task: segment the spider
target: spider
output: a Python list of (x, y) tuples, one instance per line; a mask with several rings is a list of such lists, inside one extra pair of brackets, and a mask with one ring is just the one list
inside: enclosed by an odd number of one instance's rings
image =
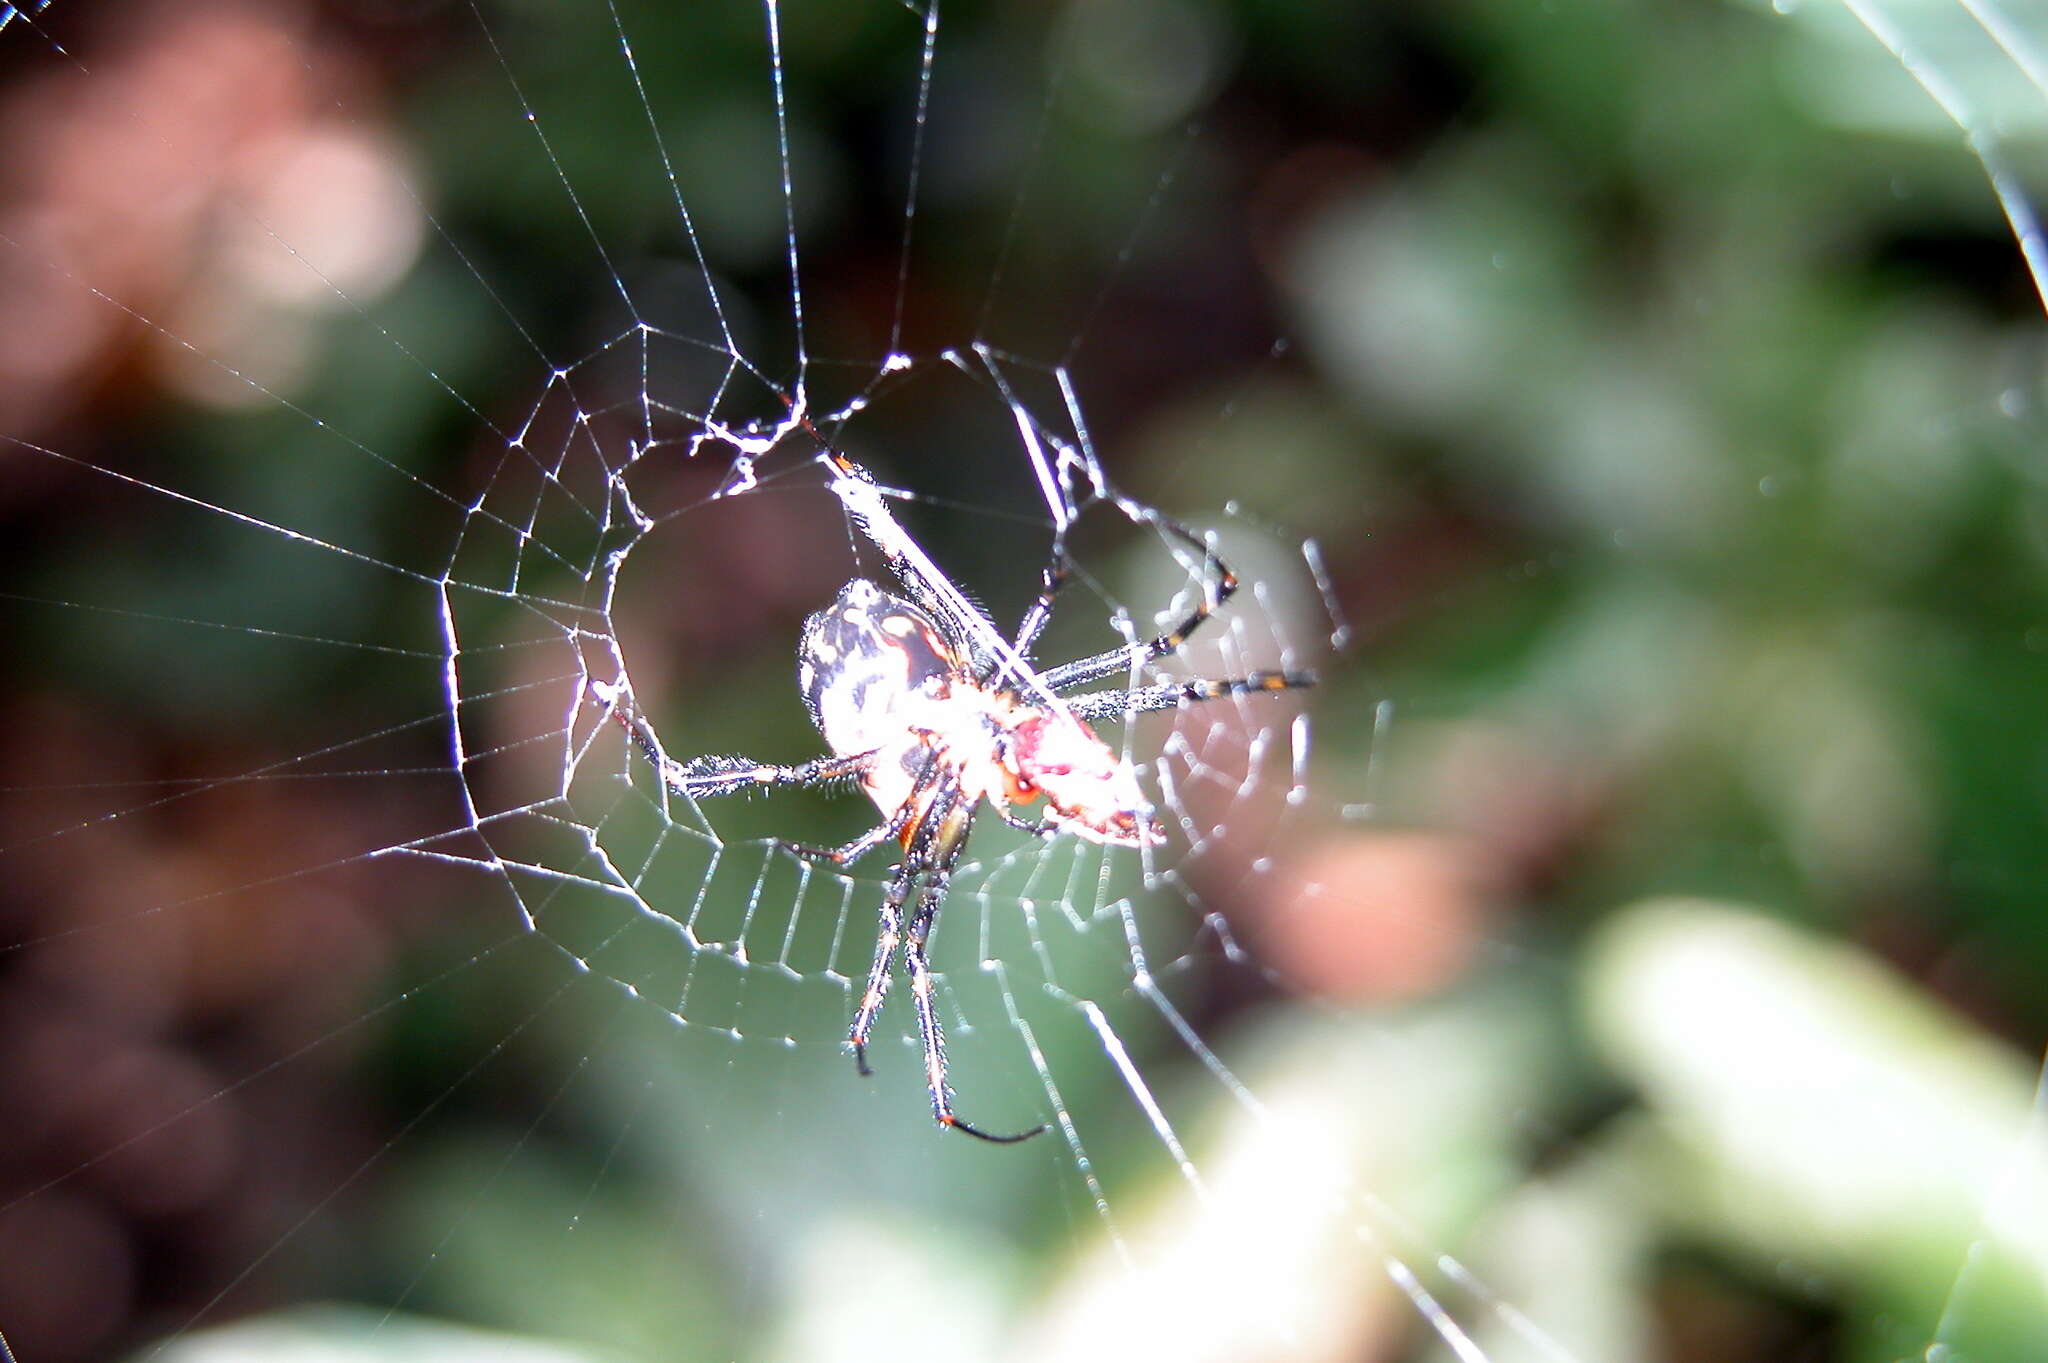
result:
[[(1238, 579), (1204, 541), (1170, 520), (1156, 524), (1202, 557), (1203, 597), (1176, 627), (1159, 636), (1038, 671), (1028, 661), (1070, 571), (1058, 537), (1035, 599), (1011, 640), (936, 569), (892, 517), (871, 474), (830, 450), (820, 457), (836, 471), (835, 487), (855, 523), (881, 551), (904, 594), (895, 595), (863, 577), (847, 582), (831, 605), (806, 619), (798, 654), (798, 680), (804, 703), (830, 754), (798, 765), (777, 765), (731, 754), (669, 759), (623, 688), (593, 682), (592, 691), (622, 723), (671, 790), (692, 801), (750, 789), (858, 782), (885, 817), (875, 828), (839, 848), (778, 844), (794, 855), (846, 867), (890, 839), (904, 849), (882, 897), (877, 945), (847, 1037), (861, 1076), (872, 1074), (866, 1051), (900, 949), (913, 1001), (934, 1120), (941, 1126), (996, 1144), (1023, 1141), (1047, 1128), (997, 1135), (962, 1120), (954, 1111), (928, 953), (928, 942), (954, 870), (984, 800), (1009, 825), (1041, 837), (1067, 833), (1100, 844), (1140, 848), (1164, 839), (1130, 763), (1099, 737), (1088, 723), (1239, 695), (1309, 687), (1316, 679), (1305, 671), (1258, 671), (1227, 680), (1177, 679), (1131, 688), (1065, 694), (1114, 674), (1134, 672), (1174, 652), (1237, 591)], [(1023, 818), (1016, 809), (1044, 799), (1043, 817)]]

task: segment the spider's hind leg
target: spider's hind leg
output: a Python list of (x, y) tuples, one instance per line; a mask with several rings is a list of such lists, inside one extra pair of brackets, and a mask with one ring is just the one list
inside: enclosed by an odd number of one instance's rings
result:
[(744, 790), (818, 784), (858, 776), (872, 763), (873, 754), (833, 755), (794, 765), (761, 763), (741, 755), (705, 755), (683, 762), (664, 757), (643, 734), (643, 748), (656, 763), (664, 782), (672, 791), (693, 799), (729, 794)]
[(742, 755), (703, 755), (683, 763), (665, 754), (648, 720), (637, 711), (629, 691), (593, 680), (587, 684), (590, 695), (614, 717), (660, 775), (665, 787), (691, 800), (735, 793), (742, 790), (818, 784), (860, 776), (872, 763), (876, 754), (871, 751), (848, 755), (835, 754), (792, 765), (767, 764)]

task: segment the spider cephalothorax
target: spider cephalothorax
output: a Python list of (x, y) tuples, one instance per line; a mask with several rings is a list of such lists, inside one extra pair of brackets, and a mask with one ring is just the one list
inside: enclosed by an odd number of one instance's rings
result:
[[(1088, 721), (1314, 684), (1306, 672), (1268, 671), (1225, 680), (1172, 679), (1141, 687), (1069, 694), (1074, 688), (1140, 670), (1173, 652), (1235, 592), (1238, 580), (1202, 540), (1169, 521), (1158, 526), (1202, 557), (1203, 597), (1178, 627), (1160, 636), (1039, 671), (1029, 660), (1066, 576), (1066, 561), (1057, 544), (1035, 602), (1010, 640), (934, 569), (889, 513), (870, 476), (842, 455), (825, 455), (852, 520), (882, 552), (906, 595), (899, 599), (865, 578), (847, 582), (831, 605), (807, 619), (798, 655), (799, 691), (831, 755), (789, 767), (733, 755), (669, 760), (620, 687), (592, 686), (657, 765), (667, 787), (692, 800), (746, 789), (855, 780), (883, 812), (884, 822), (840, 849), (781, 844), (795, 855), (846, 865), (890, 839), (904, 848), (883, 897), (876, 951), (848, 1035), (860, 1072), (867, 1075), (866, 1049), (900, 947), (913, 998), (935, 1121), (987, 1141), (1011, 1142), (1036, 1134), (993, 1135), (961, 1121), (953, 1112), (928, 954), (929, 938), (956, 864), (983, 803), (1007, 823), (1042, 837), (1065, 832), (1104, 845), (1143, 847), (1164, 839), (1131, 763), (1097, 735)], [(1042, 800), (1041, 819), (1017, 812)]]

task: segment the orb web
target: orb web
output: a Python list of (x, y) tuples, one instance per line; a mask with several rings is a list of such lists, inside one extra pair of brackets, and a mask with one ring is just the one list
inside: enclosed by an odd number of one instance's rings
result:
[[(1114, 342), (1121, 299), (1177, 248), (1181, 194), (1214, 192), (1202, 109), (1228, 70), (1231, 26), (1195, 5), (1076, 7), (1039, 33), (917, 4), (724, 3), (682, 20), (604, 0), (537, 17), (475, 6), (431, 28), (491, 100), (426, 108), (411, 151), (388, 104), (298, 16), (143, 6), (75, 36), (46, 1), (0, 8), (0, 46), (47, 69), (10, 87), (64, 130), (23, 180), (100, 233), (67, 233), (62, 214), (0, 216), (0, 281), (41, 327), (66, 384), (0, 388), (0, 435), (60, 493), (79, 549), (9, 596), (49, 657), (12, 719), (42, 741), (10, 764), (7, 850), (30, 907), (6, 941), (20, 1092), (86, 1131), (67, 1145), (38, 1126), (0, 1200), (0, 1238), (90, 1263), (119, 1206), (159, 1234), (185, 1216), (228, 1228), (179, 1290), (84, 1299), (170, 1352), (195, 1351), (360, 1218), (401, 1246), (375, 1288), (344, 1285), (370, 1312), (318, 1328), (407, 1340), (433, 1314), (668, 1356), (715, 1288), (773, 1303), (772, 1349), (814, 1358), (867, 1324), (863, 1272), (932, 1306), (934, 1352), (1044, 1356), (1592, 1358), (1630, 1356), (1632, 1308), (1564, 1299), (1540, 1266), (1547, 1233), (1613, 1204), (1525, 1170), (1524, 1144), (1554, 1136), (1546, 1088), (1570, 1067), (1553, 965), (1515, 929), (1478, 929), (1488, 980), (1451, 1003), (1362, 1010), (1313, 1001), (1343, 941), (1289, 955), (1276, 923), (1344, 886), (1312, 855), (1389, 824), (1381, 750), (1396, 713), (1354, 651), (1338, 588), (1358, 597), (1360, 552), (1267, 518), (1263, 490), (1285, 484), (1313, 529), (1319, 501), (1358, 495), (1265, 457), (1268, 387), (1300, 378), (1283, 346), (1236, 393), (1192, 404), (1206, 447), (1127, 465), (1092, 419), (1097, 375), (1133, 372)], [(686, 800), (667, 790), (600, 700), (629, 695), (671, 758), (739, 750), (784, 763), (815, 755), (794, 685), (797, 628), (847, 577), (885, 572), (825, 451), (874, 471), (892, 524), (1005, 633), (1056, 543), (1075, 567), (1039, 656), (1050, 663), (1149, 637), (1202, 597), (1202, 563), (1160, 520), (1190, 525), (1245, 584), (1164, 675), (1315, 669), (1316, 692), (1231, 699), (1101, 726), (1136, 764), (1169, 838), (1141, 854), (982, 824), (952, 882), (933, 941), (961, 1111), (1000, 1130), (1050, 1124), (1030, 1147), (994, 1155), (931, 1128), (904, 991), (891, 1002), (862, 1081), (843, 1045), (873, 942), (887, 852), (846, 870), (792, 858), (776, 840), (842, 841), (873, 817), (858, 794)], [(1815, 63), (1863, 63), (1932, 97), (1849, 105), (1966, 143), (2037, 282), (2042, 248), (2026, 174), (2047, 102), (2030, 15), (1997, 7), (1780, 6)], [(2003, 1303), (2014, 1206), (2039, 1198), (2040, 1093), (1980, 1148), (1997, 1151), (1934, 1324), (1859, 1321), (1899, 1351), (1967, 1356)], [(80, 416), (132, 375), (210, 415), (200, 433), (124, 444)], [(469, 174), (521, 185), (529, 236), (498, 240), (423, 186)], [(351, 1066), (396, 1062), (387, 1032), (413, 1039), (394, 1112), (369, 1118), (332, 1095)], [(157, 98), (180, 69), (239, 72), (250, 126)], [(887, 200), (889, 250), (849, 260), (817, 226), (857, 196)], [(1123, 199), (1082, 198), (1061, 179), (1092, 138), (1129, 141)], [(92, 1339), (49, 1298), (0, 1301), (11, 1337)], [(833, 101), (868, 98), (867, 163), (835, 160), (822, 133)], [(831, 54), (872, 43), (883, 97), (826, 87)], [(594, 144), (565, 71), (604, 60), (608, 136)], [(959, 204), (977, 194), (1003, 205), (968, 263), (955, 258)], [(976, 101), (948, 73), (1010, 76), (1042, 59), (1021, 99)], [(1115, 213), (1092, 255), (1057, 230), (1082, 209)], [(1632, 1222), (1574, 1239), (1626, 1266)], [(1314, 298), (1298, 308), (1319, 358), (1342, 352)], [(422, 430), (459, 430), (453, 459), (412, 443)], [(223, 1212), (240, 1176), (268, 1205)], [(82, 680), (141, 716), (96, 713)]]

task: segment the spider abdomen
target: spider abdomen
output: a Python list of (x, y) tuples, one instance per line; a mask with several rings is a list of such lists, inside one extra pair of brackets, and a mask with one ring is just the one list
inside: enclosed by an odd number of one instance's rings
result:
[(861, 783), (884, 812), (895, 813), (909, 797), (933, 749), (931, 731), (949, 723), (946, 700), (954, 677), (964, 675), (964, 664), (925, 612), (861, 578), (843, 586), (832, 605), (807, 618), (799, 653), (799, 686), (808, 711), (830, 751), (840, 755), (876, 754)]
[(814, 723), (834, 753), (849, 754), (872, 750), (904, 732), (906, 715), (935, 679), (943, 679), (960, 666), (937, 629), (917, 607), (885, 593), (868, 580), (855, 579), (844, 586), (831, 606), (808, 617), (799, 653), (799, 686)]

